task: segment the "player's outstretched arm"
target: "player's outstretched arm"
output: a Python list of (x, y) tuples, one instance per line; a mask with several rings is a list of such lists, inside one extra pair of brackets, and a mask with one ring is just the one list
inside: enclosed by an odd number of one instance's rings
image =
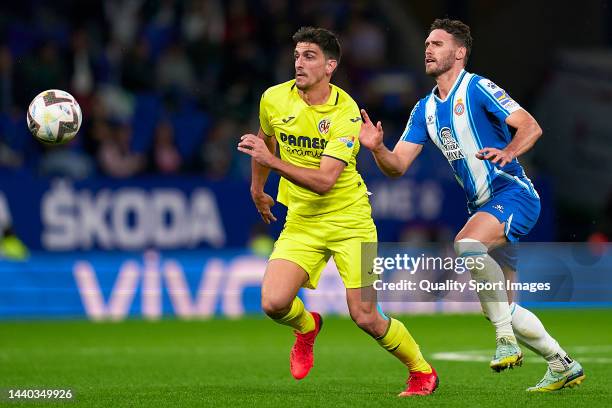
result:
[(422, 145), (409, 142), (399, 141), (392, 152), (384, 145), (383, 138), (384, 132), (380, 120), (375, 127), (364, 108), (361, 112), (363, 118), (359, 138), (361, 145), (372, 151), (376, 162), (378, 166), (385, 175), (389, 177), (400, 177), (405, 173), (422, 149)]
[(510, 114), (506, 119), (506, 123), (517, 130), (511, 142), (502, 150), (494, 148), (486, 147), (480, 150), (476, 155), (480, 160), (488, 160), (494, 163), (498, 163), (502, 167), (513, 160), (531, 149), (542, 134), (542, 130), (535, 119), (524, 109), (520, 109)]
[[(261, 165), (255, 160), (251, 161), (252, 174), (250, 191), (254, 203), (264, 222), (269, 225), (271, 221), (276, 221), (276, 217), (271, 213), (271, 208), (274, 204), (274, 199), (269, 195), (264, 192), (264, 187), (269, 175), (270, 168)], [(257, 136), (251, 135), (260, 139), (263, 140), (269, 152), (274, 155), (276, 151), (276, 139), (272, 136), (266, 135), (260, 127)]]
[(259, 165), (275, 171), (285, 178), (296, 184), (308, 189), (318, 194), (323, 195), (330, 191), (333, 187), (346, 164), (340, 160), (326, 156), (321, 157), (320, 167), (316, 169), (299, 167), (286, 162), (277, 157), (270, 152), (262, 140), (254, 135), (248, 134), (242, 137), (238, 145), (238, 150), (251, 156), (255, 162)]

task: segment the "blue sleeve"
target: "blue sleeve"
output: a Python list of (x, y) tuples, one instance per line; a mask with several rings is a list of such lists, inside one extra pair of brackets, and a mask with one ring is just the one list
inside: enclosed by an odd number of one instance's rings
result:
[(501, 88), (491, 81), (485, 78), (483, 78), (474, 84), (473, 94), (476, 100), (483, 106), (485, 110), (491, 113), (499, 119), (503, 123), (508, 116), (517, 110), (521, 109), (521, 106), (516, 102)]
[(410, 142), (423, 145), (428, 141), (428, 134), (425, 122), (425, 112), (423, 100), (420, 100), (414, 107), (410, 115), (404, 131), (400, 139), (401, 141)]

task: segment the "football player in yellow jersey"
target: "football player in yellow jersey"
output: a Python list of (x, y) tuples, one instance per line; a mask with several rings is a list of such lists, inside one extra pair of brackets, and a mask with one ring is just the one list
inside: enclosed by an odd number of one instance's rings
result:
[[(252, 173), (251, 194), (256, 207), (266, 224), (276, 220), (271, 210), (275, 200), (263, 191), (269, 172), (273, 170), (282, 175), (277, 200), (288, 207), (285, 226), (274, 246), (262, 283), (262, 307), (265, 313), (278, 323), (295, 328), (296, 341), (290, 353), (290, 370), (295, 379), (303, 379), (313, 366), (313, 344), (323, 324), (319, 313), (307, 311), (297, 294), (301, 287), (315, 289), (321, 273), (329, 258), (333, 257), (345, 286), (349, 312), (355, 323), (408, 367), (410, 373), (407, 388), (400, 396), (423, 395), (431, 394), (437, 388), (438, 380), (436, 372), (424, 359), (417, 344), (401, 322), (386, 316), (378, 306), (373, 285), (374, 275), (361, 272), (361, 243), (376, 242), (377, 238), (366, 187), (355, 166), (359, 145), (358, 137), (362, 120), (358, 106), (348, 94), (329, 82), (341, 58), (340, 45), (334, 33), (322, 28), (303, 27), (294, 34), (295, 79), (269, 88), (263, 94), (260, 105), (260, 128), (258, 134), (243, 135), (237, 149), (252, 157)], [(275, 155), (277, 148), (280, 152), (280, 159)]]

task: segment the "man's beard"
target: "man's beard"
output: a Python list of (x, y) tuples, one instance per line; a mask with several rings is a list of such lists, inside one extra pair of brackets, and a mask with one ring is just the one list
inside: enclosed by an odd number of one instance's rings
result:
[(431, 71), (427, 71), (427, 68), (426, 70), (426, 74), (432, 77), (436, 78), (443, 74), (447, 72), (452, 68), (453, 64), (453, 57), (452, 55), (448, 55), (447, 57), (442, 60), (441, 61), (436, 68)]

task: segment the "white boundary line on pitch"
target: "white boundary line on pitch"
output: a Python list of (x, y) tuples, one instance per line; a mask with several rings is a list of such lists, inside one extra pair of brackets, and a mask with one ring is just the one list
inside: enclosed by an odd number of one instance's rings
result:
[[(432, 359), (437, 360), (463, 362), (488, 362), (491, 360), (492, 350), (463, 350), (465, 351), (445, 352), (438, 352), (431, 355)], [(592, 354), (603, 351), (612, 351), (612, 346), (600, 345), (596, 346), (580, 346), (568, 348), (568, 351), (580, 361), (586, 363), (607, 364), (612, 363), (612, 357), (587, 357), (583, 354)], [(542, 361), (542, 358), (536, 355), (530, 355), (525, 357), (526, 361), (535, 362)]]

